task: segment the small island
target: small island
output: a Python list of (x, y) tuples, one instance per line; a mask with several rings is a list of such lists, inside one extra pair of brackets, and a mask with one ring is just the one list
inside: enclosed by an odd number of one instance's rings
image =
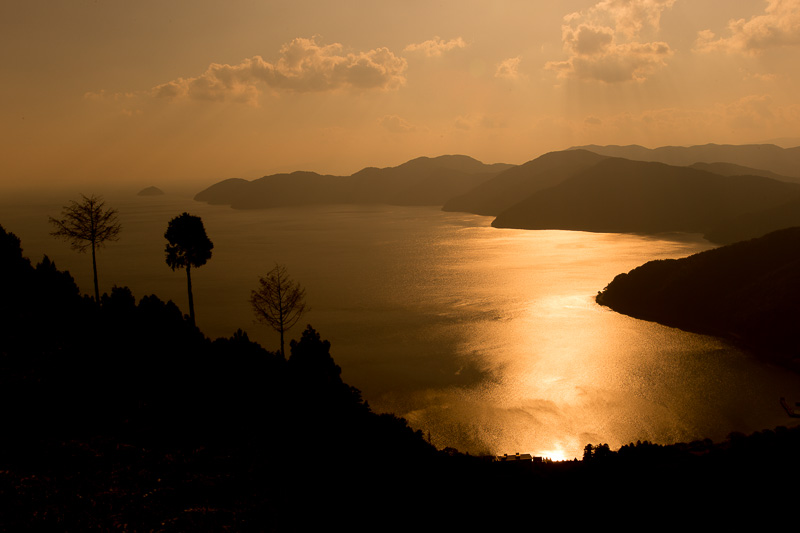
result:
[(143, 189), (137, 193), (137, 196), (161, 196), (165, 194), (164, 191), (155, 186), (151, 186)]

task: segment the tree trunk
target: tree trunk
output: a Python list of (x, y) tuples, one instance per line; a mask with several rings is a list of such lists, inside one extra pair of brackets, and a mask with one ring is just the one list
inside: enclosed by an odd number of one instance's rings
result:
[(187, 278), (188, 293), (189, 307), (190, 320), (192, 325), (194, 326), (196, 325), (192, 290), (192, 285), (190, 272), (191, 266), (187, 264), (186, 268)]
[(92, 242), (92, 252), (93, 274), (94, 286), (95, 296), (95, 300), (98, 305), (100, 303), (99, 290), (97, 271), (96, 262), (96, 249), (95, 244), (96, 243)]
[(279, 319), (280, 341), (280, 347), (281, 355), (285, 360), (284, 339), (284, 333), (285, 325), (283, 303), (283, 290), (282, 282), (279, 282), (277, 287), (278, 303)]

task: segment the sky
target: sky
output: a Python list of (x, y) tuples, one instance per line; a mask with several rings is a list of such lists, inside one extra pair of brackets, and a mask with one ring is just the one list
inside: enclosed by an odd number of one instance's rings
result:
[(466, 154), (487, 163), (524, 163), (546, 152), (586, 144), (638, 144), (646, 146), (776, 142), (788, 147), (800, 144), (800, 0), (370, 0), (4, 0), (0, 5), (0, 191), (20, 188), (65, 189), (98, 185), (132, 187), (203, 187), (227, 178), (253, 179), (268, 174), (301, 170), (347, 175), (369, 166), (394, 166), (421, 155)]

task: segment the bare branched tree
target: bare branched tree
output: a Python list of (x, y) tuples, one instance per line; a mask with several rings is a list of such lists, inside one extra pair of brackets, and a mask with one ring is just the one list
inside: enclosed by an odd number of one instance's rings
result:
[(96, 249), (105, 245), (105, 241), (116, 241), (121, 230), (121, 226), (118, 221), (118, 213), (116, 209), (104, 209), (105, 203), (101, 197), (93, 195), (89, 197), (82, 195), (82, 202), (71, 201), (69, 205), (63, 208), (61, 220), (49, 216), (49, 222), (57, 228), (51, 235), (61, 238), (70, 242), (71, 248), (81, 253), (91, 249), (94, 281), (95, 301), (100, 303), (96, 258)]
[(305, 303), (305, 290), (290, 278), (285, 265), (277, 265), (264, 277), (259, 277), (259, 289), (251, 291), (250, 300), (258, 320), (268, 325), (280, 334), (280, 354), (285, 357), (284, 346), (284, 333), (294, 326), (308, 309)]

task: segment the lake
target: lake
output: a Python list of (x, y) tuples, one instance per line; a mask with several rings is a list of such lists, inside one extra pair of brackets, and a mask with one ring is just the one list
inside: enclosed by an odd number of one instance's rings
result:
[[(733, 431), (749, 432), (791, 423), (779, 405), (779, 397), (800, 398), (800, 376), (761, 361), (721, 341), (616, 314), (594, 303), (594, 296), (616, 276), (652, 259), (683, 257), (712, 247), (697, 235), (646, 236), (558, 231), (531, 231), (490, 228), (491, 217), (445, 212), (428, 207), (364, 206), (324, 206), (247, 211), (197, 203), (181, 196), (144, 197), (107, 195), (109, 205), (117, 208), (123, 228), (121, 239), (98, 252), (100, 291), (108, 291), (113, 284), (130, 286), (137, 298), (152, 293), (187, 310), (185, 273), (171, 271), (163, 261), (167, 221), (185, 211), (200, 216), (215, 247), (210, 262), (192, 273), (198, 326), (210, 337), (229, 336), (239, 327), (268, 349), (278, 349), (278, 335), (255, 322), (248, 298), (259, 279), (277, 263), (285, 264), (291, 276), (305, 287), (310, 310), (300, 324), (312, 324), (332, 345), (331, 353), (342, 368), (345, 381), (361, 390), (375, 411), (396, 413), (427, 434), (438, 447), (450, 446), (472, 453), (532, 453), (558, 459), (580, 457), (586, 443), (607, 443), (613, 448), (638, 440), (666, 443), (707, 438), (722, 439)], [(49, 236), (48, 215), (57, 216), (70, 198), (17, 202), (7, 198), (0, 207), (0, 225), (20, 236), (25, 254), (37, 263), (46, 252), (60, 268), (70, 270), (84, 293), (92, 291), (90, 256), (71, 251), (68, 245)], [(302, 329), (299, 324), (287, 337), (298, 337)]]

